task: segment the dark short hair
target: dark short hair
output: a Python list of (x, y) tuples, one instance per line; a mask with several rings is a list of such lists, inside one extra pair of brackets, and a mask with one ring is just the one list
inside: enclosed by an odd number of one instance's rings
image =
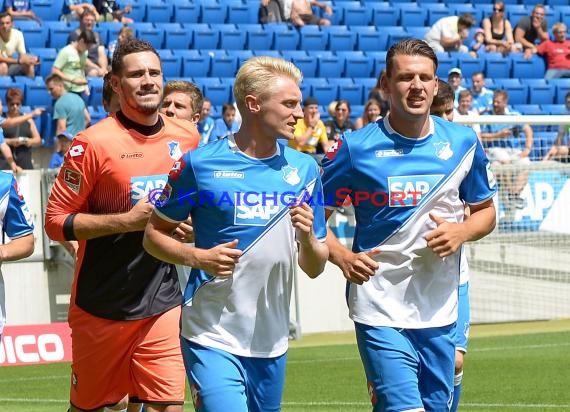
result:
[(166, 83), (164, 90), (164, 97), (165, 97), (174, 92), (180, 92), (185, 94), (189, 96), (191, 100), (192, 110), (193, 114), (200, 114), (202, 110), (204, 100), (203, 95), (199, 87), (195, 84), (191, 82), (183, 80), (173, 80)]
[(5, 98), (7, 103), (13, 101), (17, 99), (21, 102), (23, 102), (24, 98), (24, 94), (21, 88), (11, 87), (6, 90)]
[(82, 29), (79, 34), (77, 39), (79, 42), (82, 38), (87, 45), (92, 45), (97, 43), (97, 39), (94, 32), (92, 30), (88, 29)]
[(135, 38), (128, 38), (125, 42), (118, 44), (117, 48), (113, 54), (112, 61), (112, 71), (114, 75), (119, 75), (122, 73), (123, 65), (124, 65), (123, 58), (127, 55), (136, 53), (147, 52), (151, 52), (155, 54), (160, 60), (160, 56), (156, 50), (149, 42)]
[(426, 57), (432, 60), (434, 64), (434, 73), (437, 71), (438, 63), (437, 57), (433, 49), (423, 40), (412, 38), (406, 38), (391, 46), (387, 53), (386, 60), (386, 74), (389, 79), (392, 76), (393, 62), (396, 55), (407, 55), (412, 56), (416, 55)]
[(437, 95), (435, 95), (433, 99), (432, 106), (441, 106), (446, 104), (449, 102), (454, 103), (454, 95), (455, 95), (453, 90), (449, 84), (443, 80), (438, 78), (438, 90)]

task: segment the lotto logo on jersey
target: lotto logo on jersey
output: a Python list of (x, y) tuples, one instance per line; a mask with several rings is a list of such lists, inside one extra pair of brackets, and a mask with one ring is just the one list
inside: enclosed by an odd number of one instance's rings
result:
[(437, 175), (426, 175), (404, 176), (393, 176), (388, 178), (390, 206), (393, 207), (412, 207), (417, 206), (420, 202), (442, 179), (444, 175), (441, 174)]
[(142, 199), (149, 199), (149, 193), (154, 194), (158, 193), (158, 191), (162, 192), (162, 189), (166, 186), (167, 180), (167, 175), (155, 175), (153, 176), (135, 176), (131, 178), (131, 202), (133, 205)]
[(84, 157), (84, 154), (88, 145), (87, 143), (83, 142), (77, 142), (69, 148), (67, 154), (73, 161), (78, 162), (82, 162)]
[(236, 192), (234, 198), (234, 206), (235, 210), (234, 217), (234, 224), (239, 225), (262, 226), (266, 226), (274, 216), (278, 214), (280, 210), (280, 204), (277, 196), (270, 196), (265, 193), (243, 192)]

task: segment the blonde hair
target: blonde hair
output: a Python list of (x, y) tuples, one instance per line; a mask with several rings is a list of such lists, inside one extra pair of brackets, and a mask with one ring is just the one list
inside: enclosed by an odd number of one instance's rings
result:
[(257, 56), (247, 60), (238, 71), (235, 79), (234, 88), (234, 95), (238, 108), (245, 108), (245, 97), (248, 95), (253, 95), (262, 100), (265, 95), (271, 92), (272, 84), (276, 77), (283, 76), (291, 78), (298, 84), (301, 82), (303, 77), (301, 71), (292, 63), (283, 59), (267, 56)]

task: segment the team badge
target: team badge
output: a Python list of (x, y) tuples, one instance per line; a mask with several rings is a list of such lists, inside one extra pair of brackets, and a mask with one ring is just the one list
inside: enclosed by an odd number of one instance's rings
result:
[(84, 157), (85, 152), (88, 145), (86, 142), (77, 142), (71, 146), (67, 153), (67, 156), (76, 162), (82, 162)]
[(79, 193), (82, 179), (81, 173), (75, 170), (69, 169), (63, 169), (63, 179), (65, 184), (72, 190), (76, 193)]
[(451, 158), (453, 156), (453, 152), (450, 146), (450, 142), (436, 142), (434, 144), (436, 151), (436, 156), (441, 159), (443, 160), (447, 160)]
[(282, 168), (283, 178), (285, 182), (293, 186), (297, 185), (300, 181), (301, 180), (298, 173), (298, 169), (291, 166), (285, 166), (283, 167)]
[(169, 173), (169, 179), (176, 181), (179, 177), (181, 175), (182, 171), (185, 167), (185, 162), (183, 158), (180, 158), (180, 160), (175, 161)]
[(326, 154), (325, 153), (326, 157), (330, 160), (333, 160), (343, 143), (343, 141), (344, 140), (340, 139), (336, 141), (335, 141), (328, 150)]
[(177, 160), (181, 158), (182, 157), (182, 153), (179, 142), (177, 141), (169, 141), (168, 144), (169, 155), (172, 159)]
[(24, 201), (24, 198), (20, 191), (19, 185), (18, 184), (16, 180), (14, 178), (13, 182), (13, 186), (16, 193), (20, 201)]

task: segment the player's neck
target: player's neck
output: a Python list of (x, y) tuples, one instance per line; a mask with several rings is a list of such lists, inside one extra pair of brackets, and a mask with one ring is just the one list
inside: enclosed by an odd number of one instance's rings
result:
[(275, 154), (276, 150), (276, 138), (272, 139), (264, 136), (265, 137), (260, 138), (261, 134), (251, 133), (246, 130), (240, 129), (234, 136), (235, 142), (239, 149), (245, 154), (251, 157), (259, 159), (269, 158)]
[(418, 117), (413, 117), (399, 116), (393, 111), (392, 110), (388, 116), (388, 118), (390, 125), (396, 132), (403, 136), (411, 138), (417, 138), (422, 137), (428, 134), (430, 128), (429, 115)]

